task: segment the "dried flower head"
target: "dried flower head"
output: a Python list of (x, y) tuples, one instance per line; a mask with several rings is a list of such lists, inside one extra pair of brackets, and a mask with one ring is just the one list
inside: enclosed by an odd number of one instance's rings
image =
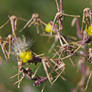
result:
[(83, 23), (85, 23), (89, 25), (90, 24), (91, 16), (91, 12), (90, 8), (85, 8), (83, 11)]

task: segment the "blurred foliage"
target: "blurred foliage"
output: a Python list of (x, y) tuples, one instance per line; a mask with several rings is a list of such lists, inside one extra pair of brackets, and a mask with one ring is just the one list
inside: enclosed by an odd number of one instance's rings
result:
[[(55, 14), (57, 11), (56, 7), (55, 0), (0, 0), (0, 25), (1, 25), (7, 20), (9, 15), (16, 15), (16, 16), (24, 18), (28, 20), (31, 18), (32, 13), (34, 13), (36, 12), (40, 14), (41, 19), (45, 21), (47, 23), (54, 18)], [(13, 83), (17, 80), (17, 78), (10, 80), (9, 77), (17, 73), (17, 63), (14, 57), (12, 57), (10, 61), (9, 59), (9, 62), (4, 61), (3, 64), (0, 65), (0, 92), (24, 92), (23, 90), (26, 84), (27, 85), (32, 86), (32, 81), (30, 80), (25, 80), (24, 78), (23, 84), (22, 82), (21, 88), (18, 89)], [(58, 79), (58, 81), (54, 84), (53, 88), (52, 86), (51, 88), (49, 83), (46, 84), (46, 87), (45, 92), (70, 92), (71, 89), (75, 87), (76, 87), (77, 83), (80, 78), (80, 73), (76, 72), (76, 67), (73, 67), (70, 62), (66, 61), (66, 70), (64, 76), (66, 79), (66, 81), (62, 80), (63, 79)], [(21, 33), (18, 32), (18, 30), (22, 28), (24, 26), (25, 22), (19, 21), (18, 23), (18, 27), (17, 34), (19, 37), (22, 33), (23, 34), (28, 37), (27, 38), (28, 40), (32, 40), (32, 44), (31, 49), (38, 54), (43, 52), (48, 55), (48, 50), (51, 44), (51, 42), (45, 37), (41, 37), (37, 34), (35, 29), (33, 27), (31, 28), (27, 28)], [(82, 13), (83, 9), (87, 7), (92, 8), (92, 0), (63, 0), (63, 6), (65, 13), (77, 15), (81, 15), (82, 17)], [(63, 33), (68, 36), (74, 35), (75, 37), (76, 35), (76, 27), (72, 28), (71, 25), (72, 18), (69, 17), (65, 17)], [(9, 23), (7, 26), (6, 26), (1, 30), (0, 31), (0, 35), (4, 37), (8, 35), (8, 33), (11, 33), (11, 27)], [(91, 92), (92, 88), (91, 86), (92, 84), (92, 80), (90, 80), (89, 86), (87, 92)], [(38, 87), (34, 87), (32, 88), (37, 88), (36, 90), (40, 92), (42, 85)], [(75, 64), (78, 60), (73, 59), (73, 60)], [(29, 91), (26, 90), (26, 92), (35, 92), (31, 90)], [(2, 52), (1, 55), (2, 56), (3, 56)], [(81, 23), (81, 20), (80, 21)]]

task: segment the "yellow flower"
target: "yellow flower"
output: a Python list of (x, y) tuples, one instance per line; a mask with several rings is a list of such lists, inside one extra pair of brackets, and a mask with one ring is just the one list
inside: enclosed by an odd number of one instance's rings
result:
[(32, 52), (30, 51), (26, 51), (24, 52), (20, 52), (19, 55), (20, 59), (22, 59), (23, 63), (25, 63), (30, 60), (32, 59)]
[(87, 25), (85, 28), (85, 30), (89, 36), (92, 36), (92, 23), (87, 29)]
[(49, 33), (51, 32), (55, 33), (55, 31), (53, 29), (51, 24), (49, 23), (48, 23), (45, 28), (45, 31)]

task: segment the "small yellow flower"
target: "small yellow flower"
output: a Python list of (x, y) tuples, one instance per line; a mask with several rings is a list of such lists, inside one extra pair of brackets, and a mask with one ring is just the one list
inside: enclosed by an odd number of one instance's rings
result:
[(55, 31), (53, 29), (51, 24), (49, 23), (48, 23), (45, 28), (45, 31), (49, 33), (51, 32), (55, 33)]
[(25, 63), (30, 60), (32, 59), (32, 52), (30, 51), (26, 51), (24, 52), (20, 52), (19, 54), (19, 58), (22, 59), (23, 63)]
[(92, 23), (87, 29), (87, 25), (85, 28), (85, 30), (89, 36), (92, 36)]

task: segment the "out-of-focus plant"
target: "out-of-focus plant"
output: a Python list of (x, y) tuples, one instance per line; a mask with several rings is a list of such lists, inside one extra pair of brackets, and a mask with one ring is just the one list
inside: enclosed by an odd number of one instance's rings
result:
[[(71, 61), (71, 65), (75, 65), (73, 59), (72, 61), (72, 57), (79, 57), (79, 60), (76, 66), (78, 66), (82, 76), (76, 87), (71, 90), (71, 92), (77, 92), (78, 90), (82, 91), (86, 91), (87, 90), (91, 75), (92, 75), (92, 71), (91, 71), (90, 67), (85, 64), (87, 62), (92, 63), (91, 58), (92, 60), (92, 48), (90, 47), (92, 44), (91, 45), (92, 31), (92, 13), (90, 8), (85, 8), (83, 11), (83, 15), (81, 27), (78, 20), (81, 17), (78, 15), (72, 15), (64, 13), (63, 5), (63, 1), (61, 0), (59, 0), (59, 5), (57, 0), (56, 1), (57, 9), (57, 13), (55, 15), (53, 20), (49, 20), (51, 21), (49, 23), (45, 23), (39, 16), (41, 16), (37, 13), (32, 14), (32, 18), (28, 21), (26, 19), (15, 16), (9, 16), (9, 18), (0, 28), (1, 29), (10, 21), (11, 26), (12, 30), (12, 33), (8, 35), (4, 40), (2, 36), (0, 38), (0, 45), (6, 61), (7, 61), (12, 57), (9, 55), (13, 55), (16, 56), (17, 60), (17, 63), (18, 73), (10, 78), (11, 79), (17, 76), (18, 76), (18, 80), (13, 84), (18, 84), (18, 88), (19, 88), (21, 83), (24, 78), (27, 79), (34, 81), (34, 86), (38, 86), (43, 83), (44, 83), (45, 85), (47, 80), (49, 82), (51, 86), (53, 86), (59, 77), (64, 80), (66, 80), (62, 75), (66, 68), (66, 64), (65, 63), (66, 59)], [(24, 31), (24, 30), (27, 26), (30, 27), (33, 25), (36, 27), (37, 33), (41, 36), (47, 36), (50, 38), (52, 38), (52, 36), (55, 40), (48, 51), (51, 55), (52, 56), (49, 56), (45, 55), (45, 53), (38, 55), (37, 52), (34, 52), (30, 49), (29, 49), (31, 42), (26, 40), (26, 37), (18, 37), (16, 32), (18, 24), (17, 23), (18, 20), (22, 20), (27, 22), (24, 26), (19, 32)], [(67, 17), (73, 17), (72, 26), (76, 23), (77, 34), (77, 38), (80, 39), (76, 41), (70, 38), (72, 38), (73, 37), (68, 38), (67, 35), (63, 34), (63, 30), (64, 26), (63, 24), (65, 15)], [(39, 74), (39, 70), (42, 64), (43, 68), (43, 69), (46, 75), (44, 77), (43, 74)], [(34, 71), (32, 67), (34, 65), (35, 65), (35, 69)], [(43, 92), (45, 87), (43, 87), (42, 92)], [(22, 32), (21, 35), (23, 35)], [(41, 30), (40, 28), (41, 26)], [(87, 79), (87, 83), (86, 81)]]

